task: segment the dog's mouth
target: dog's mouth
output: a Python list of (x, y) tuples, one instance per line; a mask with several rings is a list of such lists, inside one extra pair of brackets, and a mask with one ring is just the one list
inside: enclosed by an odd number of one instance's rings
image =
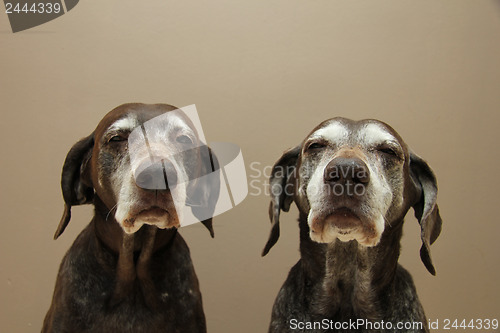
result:
[(330, 214), (326, 216), (324, 223), (330, 224), (334, 226), (340, 232), (338, 233), (346, 234), (355, 229), (359, 227), (362, 222), (359, 216), (352, 210), (346, 207), (343, 207), (336, 209)]
[(310, 236), (313, 241), (324, 243), (329, 243), (338, 239), (343, 242), (347, 242), (352, 240), (356, 240), (361, 244), (367, 246), (373, 246), (377, 244), (381, 234), (377, 231), (376, 223), (369, 221), (354, 209), (347, 207), (334, 208), (335, 209), (320, 216), (311, 217), (309, 222), (310, 228)]
[(141, 211), (136, 215), (136, 219), (141, 219), (141, 220), (153, 223), (162, 221), (166, 219), (168, 219), (169, 215), (170, 215), (168, 211), (159, 207), (155, 206), (152, 207)]
[(311, 236), (315, 235), (312, 239), (323, 242), (327, 241), (323, 237), (326, 231), (333, 231), (341, 238), (349, 235), (359, 229), (362, 225), (362, 221), (358, 215), (353, 210), (346, 207), (340, 207), (342, 208), (337, 208), (331, 212), (324, 214), (322, 217), (318, 216), (313, 219), (311, 225)]
[(179, 219), (176, 213), (172, 213), (168, 210), (157, 206), (152, 206), (147, 208), (146, 208), (139, 211), (123, 221), (123, 226), (124, 230), (128, 233), (133, 233), (142, 227), (143, 224), (153, 225), (161, 229), (174, 228), (180, 227)]

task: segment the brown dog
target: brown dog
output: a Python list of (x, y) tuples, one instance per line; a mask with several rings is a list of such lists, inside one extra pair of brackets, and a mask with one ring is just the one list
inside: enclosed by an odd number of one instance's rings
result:
[(294, 200), (299, 210), (300, 242), (301, 259), (292, 269), (274, 304), (269, 332), (427, 332), (426, 319), (410, 275), (398, 262), (404, 217), (412, 206), (420, 223), (422, 246), (420, 253), (422, 261), (431, 273), (436, 274), (430, 255), (430, 246), (441, 233), (441, 220), (436, 202), (437, 192), (436, 178), (427, 163), (411, 151), (396, 131), (386, 124), (375, 120), (354, 121), (343, 118), (335, 118), (323, 122), (310, 133), (300, 145), (285, 152), (275, 165), (270, 179), (271, 193), (270, 217), (273, 224), (270, 237), (263, 252), (264, 256), (278, 240), (280, 210), (287, 211)]
[[(196, 178), (217, 168), (215, 158), (210, 166), (199, 162), (207, 159), (208, 148), (199, 142), (198, 135), (191, 121), (181, 112), (170, 112), (177, 108), (167, 105), (125, 104), (114, 109), (105, 116), (92, 134), (76, 143), (68, 153), (63, 169), (61, 182), (65, 205), (64, 213), (54, 238), (58, 238), (69, 222), (71, 206), (92, 203), (95, 207), (95, 216), (87, 227), (77, 238), (61, 263), (51, 306), (45, 318), (42, 332), (205, 332), (206, 328), (201, 295), (187, 245), (177, 231), (180, 218), (173, 201), (208, 200), (214, 194), (206, 189), (210, 184), (197, 183), (194, 189), (187, 180)], [(135, 128), (141, 128), (145, 122), (160, 116), (163, 122), (147, 135), (147, 145), (137, 148), (161, 158), (162, 164), (150, 164), (145, 168), (140, 168), (144, 163), (131, 163), (127, 138)], [(157, 174), (165, 182), (163, 187), (155, 187)], [(213, 237), (212, 220), (203, 221)], [(195, 209), (205, 206), (203, 202), (191, 203)]]

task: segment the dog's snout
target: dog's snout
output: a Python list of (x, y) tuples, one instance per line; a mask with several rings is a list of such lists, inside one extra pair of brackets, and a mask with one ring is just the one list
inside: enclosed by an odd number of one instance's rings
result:
[(324, 171), (324, 179), (326, 183), (344, 184), (348, 183), (361, 184), (367, 184), (370, 180), (370, 173), (366, 164), (360, 159), (356, 157), (336, 157), (329, 162)]
[(148, 161), (142, 163), (137, 169), (135, 180), (137, 185), (138, 186), (143, 189), (156, 190), (165, 190), (172, 189), (178, 183), (178, 177), (174, 165), (168, 160), (163, 159), (153, 162)]

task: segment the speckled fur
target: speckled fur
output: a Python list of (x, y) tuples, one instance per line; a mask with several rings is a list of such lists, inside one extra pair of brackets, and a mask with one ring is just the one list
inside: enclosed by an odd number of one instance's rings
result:
[[(269, 331), (273, 333), (296, 332), (312, 333), (331, 332), (333, 330), (290, 330), (290, 320), (295, 319), (302, 322), (313, 322), (328, 319), (338, 322), (360, 319), (367, 319), (378, 322), (383, 321), (393, 323), (415, 321), (427, 322), (424, 312), (417, 295), (411, 275), (396, 261), (399, 256), (399, 239), (401, 235), (401, 227), (397, 228), (390, 233), (385, 232), (379, 246), (360, 250), (355, 240), (347, 243), (321, 244), (310, 241), (309, 230), (305, 216), (301, 216), (299, 223), (301, 231), (301, 258), (291, 270), (274, 303)], [(397, 331), (411, 333), (429, 332), (425, 329), (418, 330)], [(341, 330), (337, 332), (354, 332), (350, 330)], [(373, 331), (356, 330), (361, 333)]]
[(132, 292), (114, 306), (109, 306), (109, 300), (114, 290), (117, 255), (108, 249), (97, 239), (94, 228), (96, 222), (92, 221), (89, 225), (78, 237), (62, 261), (56, 284), (52, 305), (46, 316), (42, 332), (66, 332), (70, 333), (87, 332), (114, 332), (127, 333), (150, 332), (206, 332), (206, 328), (199, 285), (191, 261), (188, 247), (180, 235), (175, 231), (171, 231), (171, 239), (167, 246), (155, 252), (151, 260), (152, 277), (158, 300), (158, 308), (150, 309), (147, 305), (140, 280), (136, 280)]
[[(191, 261), (189, 249), (175, 227), (159, 228), (155, 225), (142, 225), (135, 233), (126, 233), (115, 217), (119, 189), (117, 178), (122, 182), (131, 176), (125, 138), (117, 143), (106, 138), (109, 129), (114, 126), (124, 136), (132, 130), (130, 124), (140, 119), (142, 123), (177, 108), (164, 104), (149, 105), (141, 104), (125, 104), (114, 109), (105, 116), (92, 134), (76, 143), (69, 152), (64, 163), (61, 183), (65, 205), (63, 216), (55, 235), (56, 239), (64, 230), (71, 219), (71, 205), (93, 204), (95, 208), (94, 218), (80, 234), (62, 260), (53, 295), (52, 303), (43, 323), (42, 333), (78, 333), (82, 332), (105, 333), (177, 332), (206, 333), (206, 324), (198, 281)], [(141, 209), (148, 209), (151, 205), (168, 204), (170, 190), (143, 190), (133, 184), (136, 194), (128, 206), (135, 204)], [(202, 222), (213, 235), (210, 219)], [(167, 211), (170, 220), (176, 211)]]
[[(404, 217), (412, 206), (421, 226), (421, 259), (431, 274), (436, 274), (430, 255), (430, 245), (436, 240), (441, 230), (441, 220), (436, 202), (437, 192), (436, 178), (427, 163), (415, 154), (411, 152), (399, 135), (388, 125), (376, 120), (353, 121), (345, 118), (334, 118), (324, 122), (314, 129), (301, 145), (286, 151), (274, 166), (270, 181), (272, 187), (270, 211), (272, 230), (263, 252), (265, 256), (279, 238), (279, 217), (281, 211), (288, 211), (293, 201), (299, 209), (300, 245), (301, 258), (291, 270), (274, 303), (269, 329), (269, 333), (303, 332), (314, 333), (327, 332), (381, 332), (380, 330), (356, 329), (325, 330), (321, 327), (300, 329), (292, 327), (292, 319), (296, 323), (317, 323), (325, 320), (344, 323), (361, 319), (379, 323), (421, 322), (420, 328), (402, 329), (394, 328), (386, 332), (409, 333), (428, 332), (427, 321), (411, 276), (398, 262)], [(311, 198), (317, 202), (314, 208), (306, 190), (310, 177), (316, 171), (323, 175), (321, 160), (329, 162), (335, 154), (345, 147), (355, 147), (365, 156), (367, 161), (379, 159), (378, 171), (371, 176), (385, 178), (393, 197), (388, 203), (383, 217), (384, 225), (379, 242), (366, 246), (356, 239), (343, 241), (338, 238), (328, 242), (317, 242), (312, 240), (309, 216), (317, 211), (336, 209), (336, 202), (327, 196)], [(366, 137), (375, 137), (396, 139), (401, 149), (398, 162), (377, 152), (376, 146), (360, 145)], [(384, 194), (372, 187), (372, 193), (364, 197), (363, 204), (376, 211), (377, 200), (369, 200)], [(307, 141), (323, 139), (313, 155), (307, 153)], [(291, 186), (294, 190), (293, 194), (282, 190)], [(317, 180), (317, 187), (323, 179)], [(280, 174), (278, 170), (288, 170)]]

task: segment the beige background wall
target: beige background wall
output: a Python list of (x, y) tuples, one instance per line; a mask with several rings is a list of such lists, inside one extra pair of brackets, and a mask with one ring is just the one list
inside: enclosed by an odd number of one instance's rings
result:
[[(164, 102), (180, 106), (197, 104), (207, 140), (237, 142), (242, 148), (246, 164), (260, 161), (261, 167), (273, 164), (283, 150), (298, 143), (321, 120), (340, 115), (356, 119), (369, 117), (384, 120), (397, 129), (410, 146), (429, 161), (438, 177), (440, 191), (438, 200), (444, 221), (443, 233), (432, 248), (437, 277), (430, 276), (418, 258), (419, 230), (411, 212), (407, 217), (401, 262), (412, 273), (429, 319), (500, 318), (500, 295), (498, 191), (500, 78), (500, 1), (400, 1), (275, 0), (271, 1), (134, 1), (102, 1), (83, 1), (72, 11), (58, 19), (28, 31), (12, 34), (5, 14), (0, 14), (0, 140), (0, 213), (0, 332), (37, 332), (48, 308), (60, 259), (91, 217), (92, 207), (75, 207), (69, 228), (58, 241), (51, 240), (64, 206), (59, 185), (61, 164), (72, 143), (91, 132), (104, 113), (125, 102)], [(268, 235), (267, 196), (249, 196), (240, 206), (215, 219), (216, 238), (212, 240), (200, 224), (181, 230), (189, 245), (202, 289), (209, 332), (264, 332), (268, 324), (272, 303), (291, 266), (298, 260), (297, 209), (283, 216), (281, 240), (266, 258), (259, 257)], [(249, 178), (258, 173), (248, 168)]]

